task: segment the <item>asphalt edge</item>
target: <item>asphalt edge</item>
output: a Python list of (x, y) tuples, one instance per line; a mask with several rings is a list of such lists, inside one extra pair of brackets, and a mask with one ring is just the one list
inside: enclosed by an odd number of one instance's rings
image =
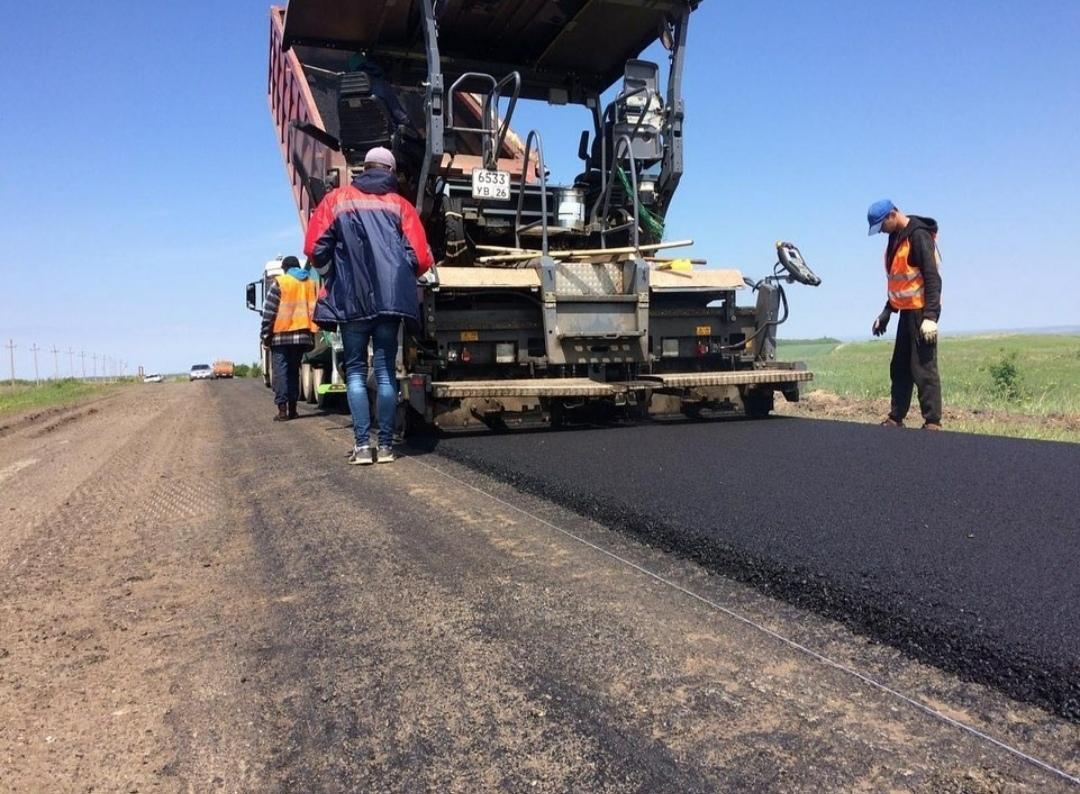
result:
[(931, 626), (892, 595), (866, 586), (855, 592), (843, 582), (800, 567), (788, 565), (697, 535), (688, 546), (686, 533), (657, 516), (630, 511), (617, 504), (598, 501), (594, 494), (555, 491), (531, 477), (496, 467), (443, 444), (423, 449), (509, 484), (525, 492), (555, 502), (584, 517), (634, 537), (645, 544), (699, 564), (708, 571), (731, 578), (769, 596), (843, 624), (856, 633), (895, 648), (917, 660), (974, 683), (990, 686), (1017, 700), (1044, 708), (1075, 724), (1080, 724), (1080, 670), (1036, 656), (1019, 647), (983, 633), (972, 634), (971, 627), (950, 619)]

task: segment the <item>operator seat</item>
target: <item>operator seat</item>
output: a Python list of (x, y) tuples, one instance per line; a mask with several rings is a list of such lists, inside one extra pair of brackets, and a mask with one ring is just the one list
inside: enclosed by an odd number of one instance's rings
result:
[(338, 94), (339, 138), (343, 152), (351, 162), (356, 154), (362, 158), (369, 149), (380, 146), (390, 148), (396, 127), (389, 108), (383, 99), (374, 95), (371, 76), (365, 71), (341, 75)]

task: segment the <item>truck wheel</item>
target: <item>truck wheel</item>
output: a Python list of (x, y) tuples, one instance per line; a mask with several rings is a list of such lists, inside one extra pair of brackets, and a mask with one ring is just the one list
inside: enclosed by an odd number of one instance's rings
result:
[(312, 393), (312, 368), (310, 364), (302, 361), (301, 365), (299, 381), (300, 392), (299, 396), (302, 401), (310, 401), (310, 397)]
[(310, 369), (310, 390), (307, 395), (307, 402), (313, 404), (317, 404), (318, 400), (318, 389), (323, 381), (322, 368), (312, 366)]
[(774, 408), (774, 392), (771, 390), (749, 390), (743, 394), (744, 412), (747, 417), (757, 419), (766, 418)]

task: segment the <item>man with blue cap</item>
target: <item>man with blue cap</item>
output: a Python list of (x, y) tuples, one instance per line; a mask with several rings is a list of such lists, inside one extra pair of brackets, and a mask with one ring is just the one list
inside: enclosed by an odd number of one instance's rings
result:
[(910, 408), (913, 389), (917, 386), (920, 406), (924, 421), (923, 429), (940, 431), (942, 414), (940, 381), (937, 364), (937, 343), (941, 293), (940, 258), (936, 242), (938, 223), (930, 218), (904, 214), (888, 198), (871, 204), (868, 211), (869, 234), (887, 233), (889, 237), (885, 255), (888, 299), (883, 310), (873, 324), (872, 331), (875, 336), (884, 335), (893, 311), (899, 314), (897, 333), (890, 369), (892, 389), (890, 413), (881, 425), (901, 428)]

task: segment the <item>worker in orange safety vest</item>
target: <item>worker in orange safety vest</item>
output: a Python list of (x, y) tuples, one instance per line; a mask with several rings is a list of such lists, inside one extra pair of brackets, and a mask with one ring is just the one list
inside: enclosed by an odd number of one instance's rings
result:
[(297, 406), (299, 394), (299, 375), (303, 355), (314, 346), (315, 334), (319, 329), (312, 319), (317, 297), (317, 288), (310, 271), (301, 267), (296, 256), (287, 256), (282, 261), (283, 274), (275, 276), (266, 297), (263, 311), (260, 338), (271, 351), (272, 382), (277, 413), (273, 421), (285, 421), (298, 417)]
[(940, 255), (937, 246), (938, 223), (930, 218), (904, 214), (888, 199), (874, 203), (868, 210), (869, 234), (885, 233), (889, 235), (885, 256), (888, 297), (884, 309), (872, 325), (874, 336), (883, 336), (893, 311), (899, 314), (897, 333), (890, 369), (891, 381), (891, 408), (888, 416), (881, 424), (885, 426), (902, 427), (910, 407), (913, 389), (917, 386), (924, 430), (940, 430), (942, 414), (941, 388), (937, 362), (938, 323), (941, 301)]

